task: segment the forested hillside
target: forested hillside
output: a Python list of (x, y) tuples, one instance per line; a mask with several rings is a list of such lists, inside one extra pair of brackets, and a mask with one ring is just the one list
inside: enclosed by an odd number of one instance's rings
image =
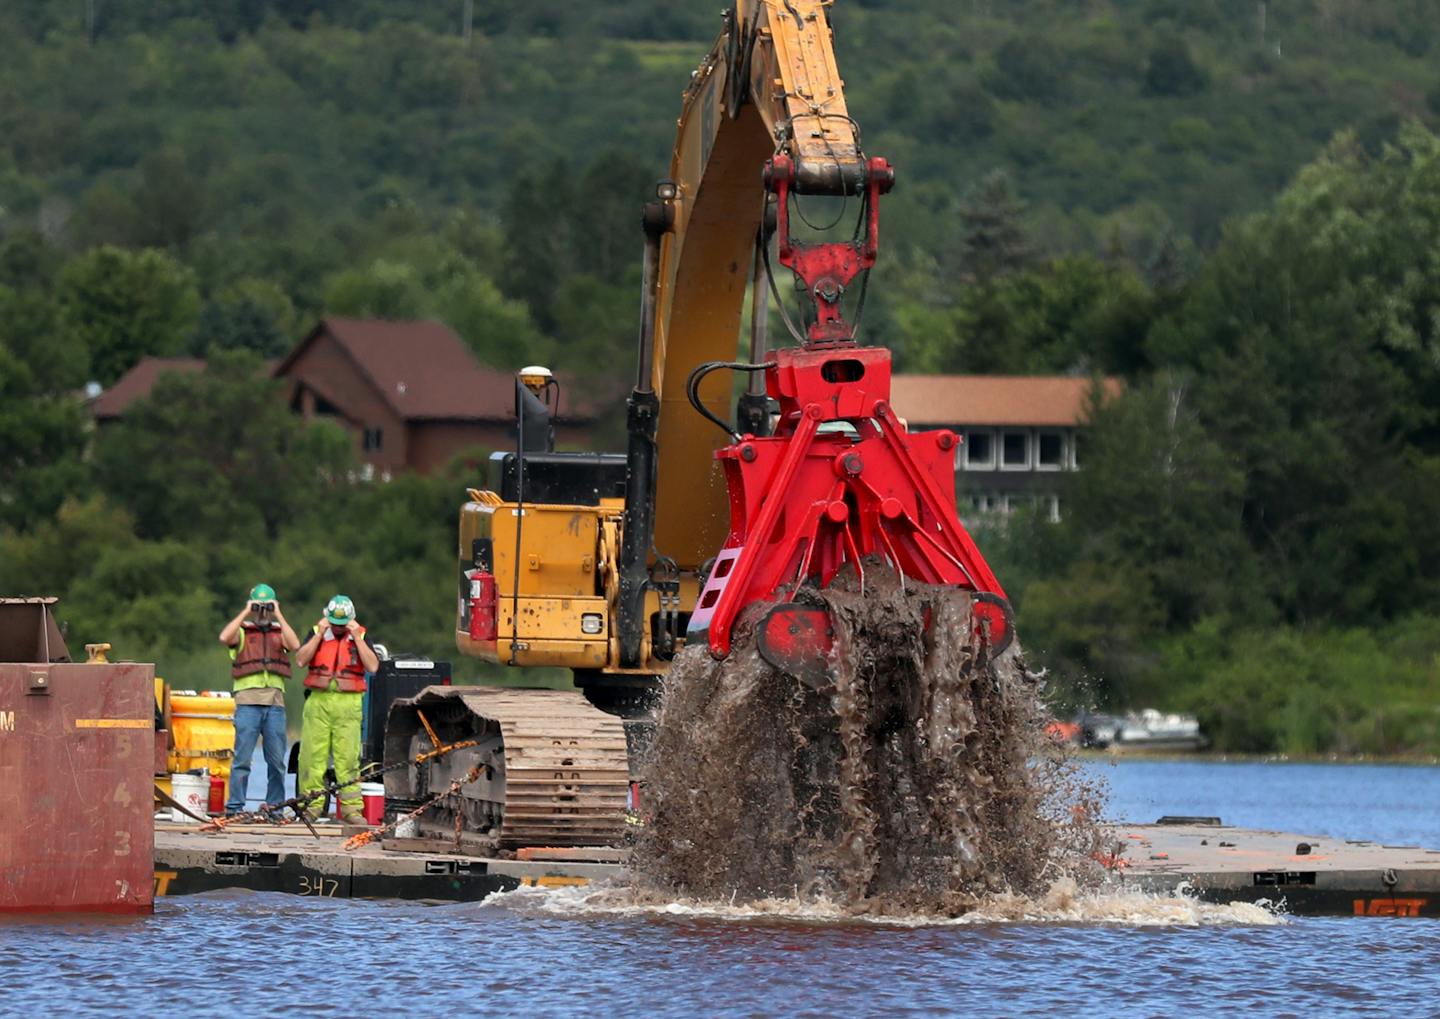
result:
[[(898, 165), (866, 327), (911, 370), (1118, 373), (1127, 396), (1097, 413), (1085, 470), (1073, 477), (1061, 526), (1019, 518), (981, 538), (1019, 605), (1024, 636), (1062, 699), (1196, 709), (1222, 747), (1255, 751), (1440, 752), (1440, 236), (1440, 0), (842, 0), (832, 10), (839, 58), (867, 149)], [(630, 368), (638, 278), (638, 205), (666, 166), (681, 89), (720, 26), (714, 3), (395, 0), (12, 1), (0, 15), (0, 588), (62, 594), (77, 643), (100, 636), (196, 685), (222, 682), (211, 641), (242, 592), (261, 575), (306, 607), (343, 588), (393, 646), (445, 651), (454, 503), (461, 476), (357, 486), (342, 437), (277, 410), (258, 371), (322, 312), (444, 319), (490, 364), (543, 360), (621, 380)], [(111, 383), (144, 354), (213, 355), (203, 386), (169, 386), (97, 441), (78, 397), (87, 382)]]

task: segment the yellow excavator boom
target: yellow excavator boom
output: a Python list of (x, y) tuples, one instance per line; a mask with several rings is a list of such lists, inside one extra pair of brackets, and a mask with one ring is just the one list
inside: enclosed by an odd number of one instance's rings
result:
[[(766, 203), (762, 175), (765, 160), (777, 152), (790, 154), (810, 192), (851, 191), (865, 168), (856, 126), (849, 115), (834, 52), (827, 2), (812, 0), (740, 0), (727, 16), (724, 32), (696, 71), (685, 94), (669, 171), (677, 192), (666, 204), (673, 209), (673, 226), (660, 243), (651, 385), (660, 400), (655, 497), (654, 548), (674, 559), (683, 572), (695, 571), (724, 541), (728, 523), (723, 478), (711, 454), (725, 438), (688, 406), (684, 387), (689, 374), (700, 362), (735, 358), (747, 283), (751, 280), (751, 255)], [(729, 417), (729, 380), (718, 374), (700, 385), (700, 401), (724, 419)]]
[[(687, 404), (686, 379), (702, 362), (735, 360), (747, 287), (755, 281), (758, 302), (764, 302), (760, 273), (751, 269), (768, 196), (763, 176), (767, 159), (781, 153), (795, 163), (795, 190), (810, 194), (857, 194), (864, 188), (865, 162), (835, 61), (827, 0), (738, 0), (684, 93), (669, 170), (646, 209), (646, 252), (637, 372), (628, 408), (629, 450), (599, 466), (593, 454), (511, 454), (511, 468), (492, 466), (492, 491), (476, 492), (460, 513), (458, 645), (463, 652), (504, 664), (569, 667), (584, 683), (661, 674), (678, 647), (699, 590), (699, 571), (726, 539), (728, 516), (723, 477), (713, 455), (724, 435)], [(700, 384), (697, 397), (717, 418), (730, 418), (728, 381), (716, 374)], [(541, 468), (604, 474), (600, 481), (538, 487)], [(623, 483), (606, 487), (617, 471)]]

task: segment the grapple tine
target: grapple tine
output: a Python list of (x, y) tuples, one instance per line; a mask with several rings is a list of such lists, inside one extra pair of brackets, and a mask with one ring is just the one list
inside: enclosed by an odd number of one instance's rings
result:
[[(780, 348), (766, 377), (767, 390), (782, 411), (774, 435), (744, 437), (714, 454), (724, 467), (730, 496), (731, 530), (701, 591), (689, 621), (688, 639), (704, 634), (713, 657), (727, 657), (734, 624), (742, 612), (810, 586), (824, 590), (843, 568), (856, 571), (863, 597), (869, 565), (887, 562), (903, 582), (955, 588), (1004, 599), (1004, 591), (957, 515), (954, 490), (954, 464), (958, 440), (953, 431), (910, 432), (889, 406), (891, 356), (885, 348), (844, 347)], [(977, 613), (982, 638), (995, 654), (1009, 642), (1013, 620), (998, 601), (981, 600)], [(772, 624), (764, 634), (772, 647), (766, 657), (788, 672), (815, 674), (787, 650), (791, 635)], [(822, 427), (838, 421), (844, 428)]]
[(814, 689), (821, 689), (831, 682), (830, 658), (834, 643), (834, 632), (829, 613), (822, 608), (785, 601), (770, 608), (763, 617), (757, 629), (756, 648), (764, 661), (779, 670), (793, 676)]
[(1008, 599), (994, 593), (981, 591), (974, 595), (976, 614), (982, 634), (989, 643), (991, 656), (999, 655), (1010, 646), (1014, 639), (1015, 622), (1013, 609)]

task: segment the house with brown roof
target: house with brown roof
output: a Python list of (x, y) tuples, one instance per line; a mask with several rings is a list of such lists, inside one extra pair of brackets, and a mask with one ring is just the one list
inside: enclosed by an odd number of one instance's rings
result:
[[(370, 469), (366, 473), (384, 477), (402, 470), (434, 472), (464, 450), (511, 450), (515, 444), (515, 374), (483, 366), (449, 327), (436, 322), (388, 321), (327, 317), (320, 320), (287, 357), (273, 366), (272, 375), (281, 380), (287, 405), (304, 417), (331, 419), (352, 434), (360, 461)], [(195, 374), (204, 370), (204, 359), (145, 357), (94, 400), (90, 407), (98, 425), (116, 421), (132, 403), (150, 393), (158, 379), (166, 373)], [(554, 423), (558, 444), (574, 448), (588, 446), (594, 416), (583, 396), (570, 395)]]
[(931, 376), (899, 374), (893, 377), (891, 403), (912, 431), (951, 429), (961, 437), (956, 459), (957, 496), (962, 517), (971, 519), (983, 514), (1007, 514), (1021, 507), (1036, 506), (1054, 520), (1060, 519), (1059, 473), (1079, 468), (1082, 458), (1083, 427), (1097, 386), (1102, 401), (1118, 395), (1122, 384), (1115, 378), (1094, 379), (1063, 376)]
[(97, 424), (103, 425), (116, 421), (133, 402), (149, 395), (162, 374), (197, 374), (203, 371), (206, 362), (199, 358), (178, 358), (144, 357), (110, 387), (102, 391), (90, 404), (90, 411)]
[[(274, 370), (275, 377), (285, 380), (288, 406), (308, 418), (329, 418), (354, 434), (359, 458), (382, 476), (401, 470), (429, 472), (440, 468), (457, 454), (470, 449), (507, 450), (515, 445), (515, 374), (483, 366), (452, 330), (439, 322), (406, 322), (325, 317)], [(584, 446), (591, 417), (572, 411), (555, 421), (558, 443)]]

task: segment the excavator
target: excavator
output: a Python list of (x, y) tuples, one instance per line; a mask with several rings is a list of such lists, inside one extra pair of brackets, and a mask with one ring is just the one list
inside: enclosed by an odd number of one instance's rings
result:
[[(619, 839), (632, 795), (626, 722), (643, 716), (662, 677), (680, 649), (698, 643), (723, 660), (737, 639), (754, 640), (766, 662), (800, 682), (821, 685), (836, 653), (827, 612), (803, 592), (827, 586), (845, 568), (860, 574), (877, 562), (914, 581), (973, 591), (979, 636), (997, 649), (1010, 641), (1014, 623), (1003, 590), (957, 516), (953, 470), (959, 438), (950, 431), (909, 432), (890, 404), (891, 352), (858, 340), (867, 282), (878, 251), (881, 198), (894, 187), (895, 171), (883, 157), (866, 155), (836, 67), (828, 0), (737, 0), (685, 91), (669, 171), (643, 209), (644, 253), (636, 376), (627, 405), (625, 454), (553, 453), (548, 420), (558, 398), (555, 378), (541, 366), (523, 369), (517, 379), (517, 450), (492, 456), (487, 487), (471, 489), (459, 519), (456, 640), (460, 652), (506, 666), (569, 668), (578, 691), (437, 687), (392, 709), (386, 733), (386, 763), (465, 741), (475, 745), (387, 777), (387, 798), (404, 808), (472, 773), (458, 807), (435, 807), (420, 820), (436, 832), (485, 831), (503, 847), (598, 845)], [(826, 201), (857, 211), (852, 237), (820, 241), (801, 236), (802, 203)], [(780, 297), (772, 262), (792, 275), (803, 313), (798, 324)], [(768, 342), (772, 299), (791, 337), (784, 345)], [(748, 291), (751, 308), (747, 336), (741, 336)]]

